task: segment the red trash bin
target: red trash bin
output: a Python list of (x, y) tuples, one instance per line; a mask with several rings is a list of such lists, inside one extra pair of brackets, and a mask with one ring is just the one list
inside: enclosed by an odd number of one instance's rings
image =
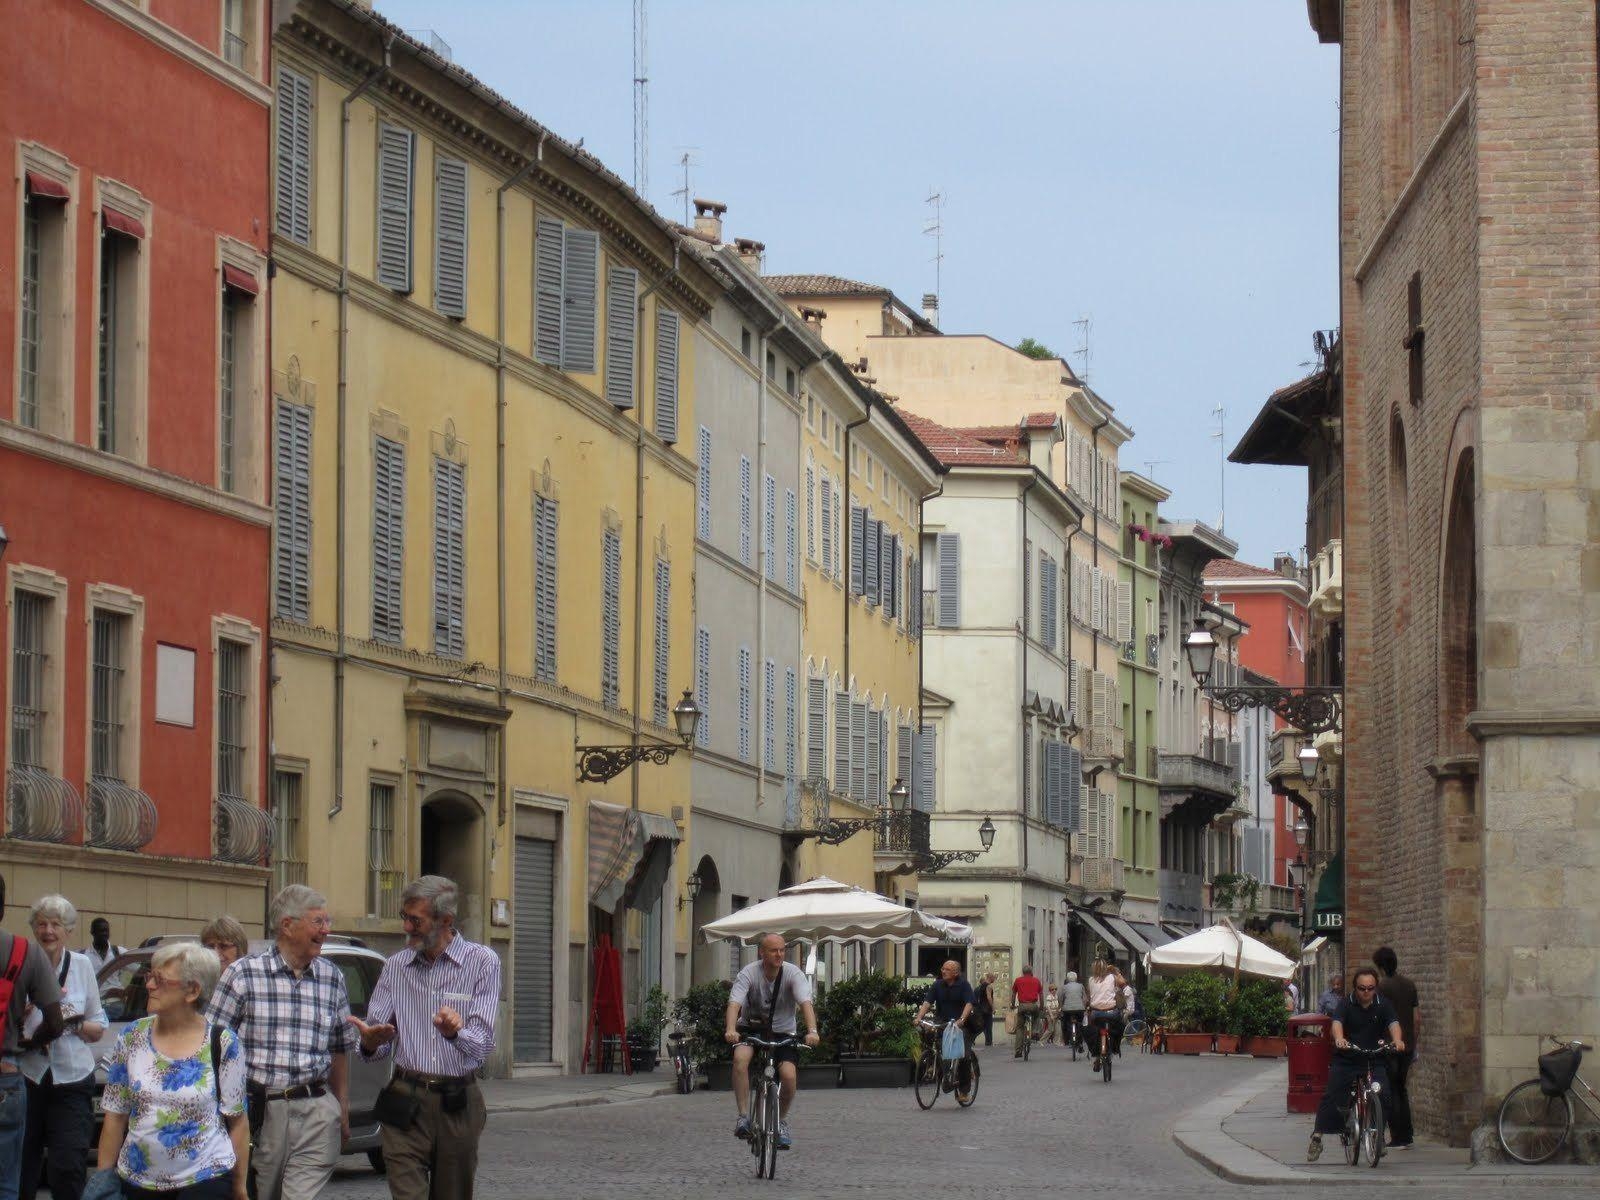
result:
[(1332, 1056), (1331, 1018), (1320, 1014), (1307, 1014), (1289, 1018), (1288, 1044), (1288, 1081), (1287, 1112), (1314, 1113), (1326, 1089)]

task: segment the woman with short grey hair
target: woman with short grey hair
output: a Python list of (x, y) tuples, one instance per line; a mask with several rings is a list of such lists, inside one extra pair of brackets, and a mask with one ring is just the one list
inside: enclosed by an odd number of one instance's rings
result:
[(202, 928), (200, 935), (200, 943), (217, 954), (224, 969), (238, 959), (249, 953), (249, 939), (242, 925), (229, 915), (221, 915)]

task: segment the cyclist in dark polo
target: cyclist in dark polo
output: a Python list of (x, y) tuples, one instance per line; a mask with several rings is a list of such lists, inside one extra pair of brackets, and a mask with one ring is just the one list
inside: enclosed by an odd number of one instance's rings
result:
[(965, 1053), (958, 1069), (958, 1089), (964, 1092), (970, 1083), (967, 1055), (971, 1054), (974, 1048), (978, 1022), (975, 1018), (976, 995), (970, 983), (962, 977), (960, 964), (954, 960), (947, 960), (941, 967), (940, 977), (932, 984), (926, 997), (916, 1013), (915, 1021), (920, 1022), (931, 1008), (941, 1023), (955, 1020), (963, 1033)]
[[(1403, 1052), (1406, 1047), (1395, 1009), (1378, 993), (1378, 976), (1375, 969), (1364, 967), (1356, 970), (1352, 978), (1353, 992), (1340, 1006), (1333, 1018), (1331, 1034), (1336, 1051), (1355, 1047), (1369, 1051), (1376, 1050), (1380, 1042), (1387, 1039), (1394, 1051)], [(1358, 1059), (1336, 1055), (1331, 1062), (1327, 1087), (1319, 1106), (1307, 1151), (1307, 1161), (1315, 1162), (1321, 1154), (1323, 1133), (1338, 1133), (1343, 1126), (1340, 1108), (1345, 1105), (1353, 1081), (1367, 1065)], [(1382, 1061), (1372, 1063), (1374, 1077), (1378, 1080), (1384, 1105), (1389, 1104), (1391, 1087)]]

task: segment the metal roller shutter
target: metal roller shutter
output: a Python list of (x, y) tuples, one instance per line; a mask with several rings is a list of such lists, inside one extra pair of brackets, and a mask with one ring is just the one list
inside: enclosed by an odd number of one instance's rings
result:
[(516, 902), (514, 948), (515, 1059), (520, 1062), (552, 1062), (552, 1038), (555, 842), (518, 836), (515, 843), (514, 882)]

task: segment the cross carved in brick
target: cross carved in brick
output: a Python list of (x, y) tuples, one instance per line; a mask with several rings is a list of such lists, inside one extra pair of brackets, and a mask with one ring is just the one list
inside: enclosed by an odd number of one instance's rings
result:
[(1423, 382), (1425, 326), (1423, 322), (1422, 303), (1422, 284), (1420, 272), (1414, 272), (1409, 281), (1407, 303), (1408, 308), (1407, 331), (1402, 340), (1402, 347), (1409, 352), (1409, 401), (1415, 406), (1423, 401)]

